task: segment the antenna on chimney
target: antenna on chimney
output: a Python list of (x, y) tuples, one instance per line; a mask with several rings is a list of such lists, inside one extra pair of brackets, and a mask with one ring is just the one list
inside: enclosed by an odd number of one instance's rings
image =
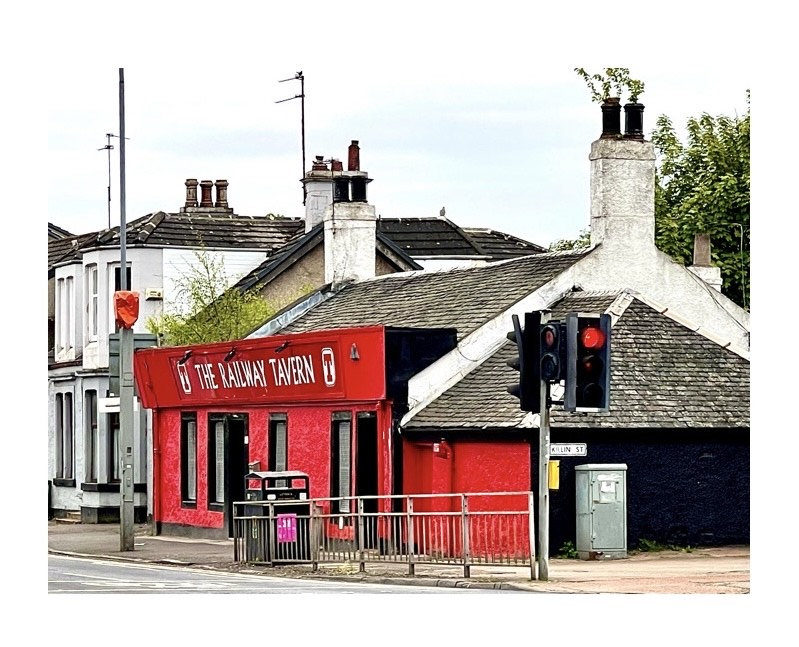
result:
[[(111, 167), (110, 152), (114, 147), (110, 143), (110, 137), (119, 137), (111, 133), (106, 133), (107, 144), (104, 147), (97, 149), (98, 151), (107, 150), (108, 152), (108, 184), (107, 189), (108, 211), (108, 229), (111, 229)], [(131, 139), (126, 137), (126, 140)]]
[[(305, 138), (304, 115), (304, 100), (305, 96), (304, 91), (304, 79), (303, 72), (299, 71), (292, 77), (278, 81), (279, 82), (284, 82), (292, 80), (300, 80), (301, 86), (300, 94), (298, 94), (292, 97), (274, 102), (276, 103), (280, 103), (299, 98), (301, 99), (301, 126), (302, 148), (302, 173), (301, 177), (304, 178), (306, 170), (305, 167)], [(303, 206), (306, 202), (306, 189), (304, 181), (302, 184), (303, 190)]]

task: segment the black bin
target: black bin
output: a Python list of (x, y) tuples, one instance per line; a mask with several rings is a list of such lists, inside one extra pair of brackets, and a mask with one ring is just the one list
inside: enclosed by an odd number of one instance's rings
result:
[(255, 517), (244, 525), (245, 554), (247, 561), (293, 563), (311, 561), (311, 525), (310, 521), (311, 509), (308, 474), (297, 471), (269, 471), (265, 472), (251, 471), (245, 477), (245, 501), (254, 503), (242, 506), (244, 516)]

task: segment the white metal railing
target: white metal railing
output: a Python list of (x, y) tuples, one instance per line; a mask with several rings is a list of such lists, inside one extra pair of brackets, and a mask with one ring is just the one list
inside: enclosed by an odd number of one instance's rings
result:
[(535, 576), (533, 492), (501, 492), (491, 493), (424, 494), (271, 501), (234, 502), (234, 560), (240, 562), (274, 564), (309, 563), (316, 570), (321, 563), (358, 563), (362, 573), (368, 563), (406, 563), (409, 575), (415, 575), (417, 565), (447, 565), (463, 567), (464, 577), (470, 577), (470, 568), (475, 565), (529, 567), (532, 580)]

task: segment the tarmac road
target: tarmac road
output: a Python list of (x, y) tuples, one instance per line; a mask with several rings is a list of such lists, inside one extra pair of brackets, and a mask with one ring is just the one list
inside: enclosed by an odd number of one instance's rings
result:
[(750, 551), (748, 546), (735, 546), (700, 548), (690, 551), (668, 551), (630, 554), (622, 559), (588, 561), (551, 558), (548, 581), (532, 580), (530, 567), (472, 567), (470, 579), (464, 578), (462, 568), (448, 566), (417, 567), (415, 577), (408, 576), (406, 564), (367, 564), (365, 573), (359, 573), (357, 564), (324, 565), (314, 573), (309, 565), (274, 567), (233, 563), (232, 540), (209, 540), (150, 535), (146, 524), (136, 525), (134, 551), (120, 551), (120, 532), (117, 524), (69, 524), (50, 521), (48, 525), (48, 553), (107, 558), (166, 565), (187, 566), (276, 577), (285, 576), (294, 578), (331, 579), (343, 582), (363, 582), (446, 587), (505, 589), (545, 593), (609, 593), (750, 594)]

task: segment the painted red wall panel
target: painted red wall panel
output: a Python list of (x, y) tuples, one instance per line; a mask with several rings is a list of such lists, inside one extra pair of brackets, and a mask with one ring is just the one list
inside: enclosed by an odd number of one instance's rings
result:
[(385, 357), (385, 328), (378, 326), (327, 331), (319, 331), (192, 346), (138, 349), (134, 354), (134, 376), (143, 407), (150, 408), (256, 404), (380, 400), (386, 396)]
[(462, 441), (453, 444), (454, 467), (452, 481), (453, 492), (492, 492), (505, 491), (509, 492), (528, 491), (531, 483), (530, 470), (530, 445), (522, 442), (515, 443), (508, 441), (500, 442), (478, 442)]
[[(309, 407), (286, 406), (260, 407), (210, 407), (159, 410), (153, 421), (157, 425), (156, 432), (157, 479), (154, 495), (156, 499), (156, 520), (164, 523), (214, 529), (223, 527), (223, 512), (208, 510), (208, 415), (222, 413), (244, 413), (248, 414), (249, 462), (260, 461), (262, 471), (268, 470), (269, 448), (269, 414), (279, 413), (287, 415), (288, 443), (288, 469), (305, 472), (309, 477), (311, 498), (330, 498), (331, 420), (333, 412), (349, 411), (355, 421), (358, 412), (378, 410), (378, 457), (386, 452), (385, 439), (389, 437), (390, 417), (383, 409), (390, 411), (390, 405), (385, 404), (382, 410), (373, 403), (349, 404), (345, 406)], [(183, 508), (181, 498), (181, 411), (197, 413), (197, 508)], [(379, 494), (387, 494), (385, 479), (378, 481)], [(352, 448), (357, 447), (357, 436), (352, 436)], [(353, 492), (355, 475), (353, 470)]]

